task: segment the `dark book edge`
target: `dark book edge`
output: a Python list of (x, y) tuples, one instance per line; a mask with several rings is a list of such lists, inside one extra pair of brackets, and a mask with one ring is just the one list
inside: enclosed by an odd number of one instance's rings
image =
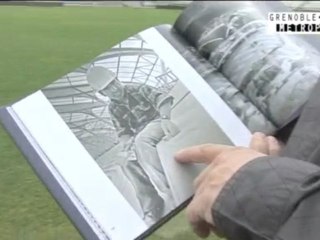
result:
[(151, 226), (151, 227), (136, 238), (134, 239), (136, 240), (140, 240), (144, 239), (149, 236), (166, 223), (170, 220), (185, 208), (189, 203), (192, 199), (192, 197), (191, 197), (178, 206), (168, 214), (157, 222), (157, 223)]
[[(0, 109), (0, 121), (6, 130), (14, 141), (16, 145), (20, 150), (28, 161), (34, 171), (38, 177), (49, 191), (58, 204), (66, 214), (83, 238), (93, 240), (99, 240), (100, 238), (92, 227), (72, 201), (71, 197), (67, 194), (65, 190), (53, 173), (47, 166), (39, 152), (39, 147), (36, 151), (35, 147), (28, 138), (25, 129), (17, 123), (17, 119), (14, 115), (14, 113), (11, 107), (4, 107)], [(104, 232), (105, 239), (110, 239)]]

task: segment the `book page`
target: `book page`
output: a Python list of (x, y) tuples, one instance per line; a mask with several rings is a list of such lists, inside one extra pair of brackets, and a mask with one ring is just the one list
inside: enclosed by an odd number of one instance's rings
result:
[[(231, 2), (227, 4), (222, 1), (206, 2), (194, 2), (188, 6), (175, 23), (174, 30), (189, 44), (191, 49), (200, 55), (210, 65), (212, 70), (222, 75), (224, 79), (220, 81), (221, 77), (216, 75), (214, 81), (209, 73), (204, 77), (215, 91), (227, 102), (229, 106), (246, 125), (252, 131), (262, 131), (270, 135), (285, 125), (307, 100), (309, 95), (319, 78), (320, 56), (319, 52), (315, 47), (320, 47), (317, 41), (312, 36), (302, 35), (272, 34), (268, 32), (268, 25), (267, 18), (268, 12), (280, 10), (284, 11), (279, 2)], [(312, 47), (309, 43), (315, 44)]]
[(193, 195), (192, 182), (205, 165), (182, 165), (174, 161), (174, 153), (183, 148), (197, 144), (214, 143), (243, 146), (248, 146), (251, 134), (242, 122), (219, 96), (155, 28), (151, 28), (120, 43), (108, 51), (98, 56), (90, 62), (54, 82), (40, 91), (24, 99), (13, 105), (14, 112), (23, 123), (46, 156), (48, 161), (69, 187), (71, 192), (81, 203), (84, 213), (96, 226), (104, 238), (117, 239), (134, 239), (161, 220)]
[[(90, 223), (97, 222), (96, 231), (101, 233), (100, 239), (132, 239), (147, 229), (146, 225), (139, 217), (109, 179), (108, 179), (72, 132), (57, 113), (41, 91), (39, 91), (17, 103), (12, 106), (14, 111), (42, 150), (46, 156), (49, 163), (56, 172), (65, 182), (73, 193), (75, 198), (81, 201), (81, 206), (78, 205), (79, 209), (84, 207), (87, 209), (80, 209), (86, 216)], [(125, 218), (128, 225), (124, 226), (123, 222)]]
[(261, 131), (267, 134), (271, 134), (275, 131), (276, 127), (260, 110), (260, 109), (256, 106), (238, 89), (217, 69), (206, 59), (178, 33), (169, 25), (161, 25), (156, 27), (157, 31), (171, 44), (198, 73), (206, 82), (225, 102), (240, 119), (251, 132)]
[(242, 146), (247, 146), (249, 142), (251, 134), (242, 122), (228, 106), (218, 95), (187, 62), (157, 30), (154, 28), (142, 32), (141, 35), (152, 47), (169, 67), (173, 69), (180, 81), (172, 90), (172, 95), (177, 95), (177, 99), (180, 99), (179, 95), (183, 94), (184, 97), (173, 111), (174, 115), (174, 120), (178, 122), (178, 126), (182, 127), (181, 133), (173, 139), (166, 142), (162, 142), (158, 147), (163, 155), (164, 168), (170, 181), (175, 198), (177, 203), (181, 202), (189, 197), (192, 190), (192, 182), (198, 173), (195, 169), (199, 169), (204, 166), (183, 166), (172, 161), (172, 157), (175, 152), (181, 148), (193, 145), (209, 143), (215, 143)]

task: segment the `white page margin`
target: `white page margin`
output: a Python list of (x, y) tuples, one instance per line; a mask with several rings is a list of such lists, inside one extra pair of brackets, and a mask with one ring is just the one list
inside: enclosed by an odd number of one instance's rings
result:
[(147, 226), (112, 183), (106, 176), (65, 123), (41, 91), (39, 91), (14, 104), (12, 107), (14, 111), (51, 162), (68, 184), (72, 190), (82, 202), (105, 232), (109, 236), (114, 240), (125, 240), (134, 239), (146, 230)]

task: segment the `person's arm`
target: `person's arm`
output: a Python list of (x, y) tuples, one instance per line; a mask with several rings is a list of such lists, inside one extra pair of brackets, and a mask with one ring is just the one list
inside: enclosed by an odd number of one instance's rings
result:
[[(201, 173), (195, 181), (195, 194), (187, 209), (187, 216), (195, 232), (200, 236), (204, 237), (208, 236), (211, 230), (231, 240), (295, 240), (306, 239), (310, 240), (319, 239), (320, 233), (317, 228), (320, 223), (320, 168), (310, 163), (298, 160), (265, 155), (270, 154), (276, 155), (279, 150), (279, 145), (273, 137), (266, 138), (260, 135), (254, 135), (255, 143), (249, 146), (253, 149), (211, 144), (192, 147), (182, 150), (176, 154), (176, 160), (182, 163), (195, 162), (207, 163), (208, 167)], [(268, 144), (261, 144), (261, 138)]]
[(144, 95), (153, 105), (153, 106), (159, 110), (159, 112), (161, 120), (161, 126), (165, 134), (165, 140), (167, 140), (177, 135), (180, 131), (178, 127), (171, 121), (171, 109), (173, 101), (173, 97), (167, 94), (162, 93), (157, 91), (146, 85), (144, 85), (141, 89)]
[(277, 239), (286, 240), (299, 240), (303, 239), (316, 240), (320, 238), (320, 192), (320, 167), (303, 161), (293, 159), (267, 156), (259, 158), (243, 166), (227, 183), (223, 188), (212, 206), (211, 210), (214, 223), (217, 230), (220, 234), (230, 240), (273, 240)]
[(170, 118), (171, 112), (171, 108), (173, 101), (174, 98), (171, 96), (167, 94), (161, 92), (147, 85), (142, 85), (140, 88), (140, 90), (142, 94), (154, 107), (154, 108), (158, 109), (161, 116), (165, 118), (165, 117)]
[(170, 98), (164, 101), (162, 101), (162, 102), (158, 107), (161, 119), (166, 119), (170, 120), (171, 118), (171, 111), (172, 101)]

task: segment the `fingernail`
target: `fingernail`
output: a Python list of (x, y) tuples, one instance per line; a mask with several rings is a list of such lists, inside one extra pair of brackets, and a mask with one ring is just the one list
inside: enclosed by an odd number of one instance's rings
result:
[(174, 154), (174, 157), (177, 158), (181, 155), (181, 150), (180, 150), (178, 151)]
[(255, 132), (253, 135), (257, 137), (266, 137), (266, 135), (264, 133), (260, 132)]
[(181, 160), (183, 152), (183, 150), (181, 150), (177, 151), (174, 155), (174, 159), (178, 161)]
[(268, 139), (273, 142), (276, 143), (279, 141), (274, 137), (272, 136), (268, 136)]

